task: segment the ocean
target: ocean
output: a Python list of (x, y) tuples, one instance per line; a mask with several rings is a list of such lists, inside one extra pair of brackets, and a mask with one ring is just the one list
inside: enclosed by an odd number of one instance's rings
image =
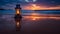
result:
[[(28, 12), (29, 14), (33, 13), (44, 14), (60, 14), (60, 10), (34, 10), (36, 11), (32, 10), (21, 10), (21, 12), (24, 16), (25, 13), (27, 16)], [(15, 10), (0, 10), (0, 14), (15, 14)]]

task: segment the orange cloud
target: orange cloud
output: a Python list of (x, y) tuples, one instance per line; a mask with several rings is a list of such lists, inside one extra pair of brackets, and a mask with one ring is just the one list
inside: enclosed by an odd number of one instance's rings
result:
[(50, 7), (46, 7), (35, 4), (30, 4), (32, 5), (22, 7), (23, 10), (55, 10), (60, 9), (60, 6)]

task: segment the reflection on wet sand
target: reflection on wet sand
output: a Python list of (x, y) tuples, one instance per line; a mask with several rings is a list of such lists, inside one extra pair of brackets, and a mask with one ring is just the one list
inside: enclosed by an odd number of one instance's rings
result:
[(15, 18), (16, 26), (16, 31), (19, 31), (21, 28), (21, 18), (22, 20), (21, 14), (20, 16), (19, 14), (14, 17)]
[(49, 17), (45, 16), (46, 17), (40, 16), (23, 16), (25, 20), (26, 19), (34, 20), (43, 19), (47, 19), (45, 18), (52, 19), (60, 19), (60, 17), (56, 17), (50, 16)]
[(24, 19), (28, 19), (27, 18), (31, 20), (33, 20), (44, 19), (48, 18), (49, 19), (60, 19), (60, 15), (54, 14), (41, 14), (33, 12), (33, 13), (27, 16), (26, 15), (22, 17), (24, 17)]
[(16, 31), (20, 31), (21, 27), (21, 22), (20, 21), (16, 21)]
[[(0, 22), (1, 24), (0, 24), (0, 32), (2, 31), (2, 32), (9, 32), (9, 33), (13, 33), (14, 32), (15, 33), (15, 29), (17, 32), (19, 32), (19, 33), (22, 32), (22, 33), (27, 32), (28, 33), (28, 32), (34, 32), (34, 33), (37, 32), (38, 33), (38, 32), (60, 32), (60, 17), (53, 17), (52, 15), (51, 17), (47, 17), (47, 16), (43, 17), (42, 16), (22, 16), (24, 18), (16, 17), (13, 19), (12, 16), (11, 17), (9, 17), (10, 15), (9, 16), (8, 15), (4, 16), (5, 18), (2, 18), (2, 20), (0, 20)], [(22, 19), (22, 22), (21, 22), (21, 19)], [(6, 16), (8, 16), (7, 18)], [(14, 15), (17, 16), (17, 15)], [(16, 19), (14, 20), (14, 19)], [(6, 26), (7, 25), (7, 26)]]

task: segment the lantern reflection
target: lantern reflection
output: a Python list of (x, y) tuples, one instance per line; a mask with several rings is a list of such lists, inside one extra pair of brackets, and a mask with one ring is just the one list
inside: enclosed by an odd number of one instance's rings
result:
[(20, 31), (21, 27), (21, 21), (16, 21), (16, 31)]
[(17, 15), (16, 14), (14, 18), (15, 18), (16, 27), (16, 31), (20, 31), (21, 27), (21, 22), (22, 16), (18, 14)]
[(20, 26), (20, 22), (16, 22), (16, 26), (19, 27)]

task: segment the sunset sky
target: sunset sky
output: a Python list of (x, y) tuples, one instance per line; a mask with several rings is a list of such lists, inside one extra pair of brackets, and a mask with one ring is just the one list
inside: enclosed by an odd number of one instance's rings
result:
[(17, 3), (21, 5), (22, 10), (53, 10), (60, 9), (60, 0), (0, 0), (0, 8), (9, 9), (14, 9)]

